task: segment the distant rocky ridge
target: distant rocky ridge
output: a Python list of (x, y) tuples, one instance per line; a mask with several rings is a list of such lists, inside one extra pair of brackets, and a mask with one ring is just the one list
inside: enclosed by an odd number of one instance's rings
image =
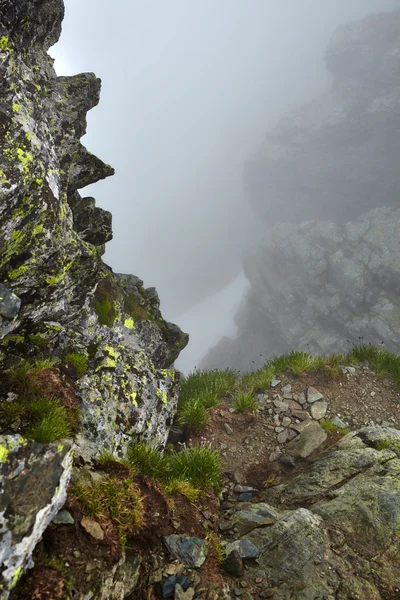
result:
[(323, 96), (288, 115), (269, 133), (261, 149), (245, 166), (245, 186), (247, 198), (264, 232), (244, 256), (245, 273), (251, 284), (251, 289), (236, 317), (238, 328), (237, 340), (224, 339), (203, 359), (202, 366), (229, 367), (245, 370), (256, 366), (272, 355), (294, 349), (306, 349), (313, 352), (343, 351), (361, 338), (372, 343), (383, 343), (389, 348), (398, 347), (400, 339), (400, 304), (398, 300), (400, 265), (399, 204), (400, 190), (400, 16), (398, 12), (372, 15), (361, 21), (340, 27), (332, 38), (325, 56), (326, 67), (333, 75), (333, 85)]

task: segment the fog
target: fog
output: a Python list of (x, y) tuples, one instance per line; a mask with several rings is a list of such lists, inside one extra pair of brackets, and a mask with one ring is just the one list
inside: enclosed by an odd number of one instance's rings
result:
[(90, 150), (116, 169), (116, 176), (83, 191), (96, 197), (97, 204), (113, 212), (114, 239), (107, 247), (106, 260), (117, 272), (129, 272), (141, 277), (147, 286), (157, 286), (164, 315), (190, 333), (192, 342), (178, 364), (185, 370), (193, 368), (207, 349), (224, 334), (234, 334), (233, 316), (247, 286), (240, 269), (243, 249), (252, 237), (252, 216), (243, 196), (242, 177), (243, 165), (260, 143), (265, 133), (284, 113), (314, 97), (329, 85), (329, 76), (324, 67), (323, 54), (330, 37), (339, 24), (360, 18), (371, 12), (390, 10), (400, 5), (396, 0), (196, 0), (117, 0), (112, 5), (104, 0), (65, 0), (66, 13), (61, 40), (50, 52), (56, 59), (58, 74), (72, 74), (93, 70), (103, 81), (101, 103), (89, 115), (88, 132), (83, 141)]

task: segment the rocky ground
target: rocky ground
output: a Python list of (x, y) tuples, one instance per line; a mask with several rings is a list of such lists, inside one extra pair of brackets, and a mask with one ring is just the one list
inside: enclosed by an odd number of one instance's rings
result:
[[(56, 595), (57, 586), (66, 580), (70, 570), (81, 590), (107, 571), (101, 598), (157, 600), (161, 598), (214, 600), (236, 598), (251, 600), (266, 598), (317, 600), (349, 599), (384, 600), (400, 597), (397, 521), (400, 517), (399, 459), (400, 435), (400, 393), (389, 379), (378, 377), (366, 366), (341, 367), (338, 375), (333, 377), (321, 372), (297, 376), (288, 373), (272, 381), (271, 388), (258, 395), (259, 409), (255, 414), (234, 411), (228, 400), (212, 410), (208, 428), (191, 441), (209, 445), (220, 452), (223, 463), (223, 488), (218, 497), (210, 492), (203, 499), (191, 502), (182, 496), (169, 501), (161, 489), (146, 477), (136, 478), (147, 507), (147, 525), (131, 542), (122, 561), (105, 527), (98, 529), (95, 521), (83, 517), (72, 495), (46, 532), (34, 558), (40, 563), (41, 552), (51, 553), (53, 563), (42, 566), (26, 577), (15, 598), (63, 598), (64, 588)], [(69, 590), (70, 598), (84, 598), (78, 591)], [(98, 472), (88, 469), (88, 478), (100, 477)], [(364, 426), (363, 434), (348, 433)], [(110, 575), (109, 558), (116, 563)], [(56, 564), (64, 564), (62, 576)]]

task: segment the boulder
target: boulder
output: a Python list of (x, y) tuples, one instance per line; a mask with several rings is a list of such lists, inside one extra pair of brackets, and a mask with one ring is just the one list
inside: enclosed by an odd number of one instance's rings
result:
[(72, 446), (69, 441), (46, 445), (30, 442), (18, 435), (0, 436), (0, 529), (1, 533), (0, 550), (0, 582), (3, 598), (8, 598), (10, 590), (14, 588), (25, 569), (32, 566), (31, 556), (44, 531), (63, 505), (65, 501), (72, 468)]

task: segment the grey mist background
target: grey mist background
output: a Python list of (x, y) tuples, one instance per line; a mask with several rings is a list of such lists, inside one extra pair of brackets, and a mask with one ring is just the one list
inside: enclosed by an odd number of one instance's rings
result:
[(156, 286), (161, 298), (161, 307), (166, 318), (174, 320), (191, 335), (191, 342), (177, 365), (184, 370), (192, 369), (204, 353), (223, 333), (234, 334), (233, 316), (247, 287), (241, 268), (242, 250), (251, 239), (255, 225), (242, 193), (242, 171), (245, 160), (254, 152), (268, 129), (287, 111), (309, 100), (329, 85), (329, 76), (324, 67), (323, 54), (330, 37), (339, 24), (360, 18), (372, 12), (391, 10), (400, 6), (399, 0), (117, 0), (112, 5), (104, 0), (65, 0), (66, 14), (61, 41), (51, 50), (59, 75), (93, 70), (103, 81), (101, 103), (89, 115), (88, 133), (82, 142), (94, 153), (115, 167), (117, 175), (82, 192), (96, 196), (97, 204), (113, 212), (114, 239), (107, 247), (106, 260), (115, 271), (134, 273), (143, 279), (146, 286)]

